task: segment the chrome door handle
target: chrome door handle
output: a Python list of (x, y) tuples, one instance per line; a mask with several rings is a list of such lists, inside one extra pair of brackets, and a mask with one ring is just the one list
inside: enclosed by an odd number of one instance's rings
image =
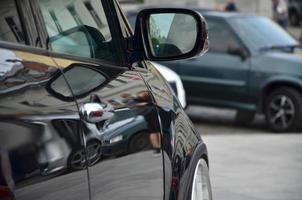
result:
[(107, 105), (98, 103), (87, 103), (80, 106), (80, 114), (81, 116), (86, 122), (91, 123), (97, 123), (109, 120), (110, 119), (113, 117), (114, 113), (113, 109), (109, 108)]

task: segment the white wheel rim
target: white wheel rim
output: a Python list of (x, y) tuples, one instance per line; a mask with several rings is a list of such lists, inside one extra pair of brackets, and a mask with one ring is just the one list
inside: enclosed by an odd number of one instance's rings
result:
[(196, 168), (195, 169), (193, 183), (192, 187), (192, 191), (191, 200), (208, 200), (210, 199), (208, 182), (208, 173), (206, 173), (207, 168), (205, 165), (207, 164), (201, 159), (200, 159), (197, 164)]

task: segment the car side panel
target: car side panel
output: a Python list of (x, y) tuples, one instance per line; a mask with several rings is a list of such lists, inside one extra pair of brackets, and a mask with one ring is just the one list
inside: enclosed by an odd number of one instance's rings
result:
[(249, 71), (249, 60), (242, 61), (239, 57), (225, 54), (213, 53), (210, 52), (202, 57), (188, 61), (181, 61), (180, 66), (182, 67), (180, 74), (187, 92), (188, 98), (188, 102), (192, 104), (214, 104), (221, 106), (236, 107), (236, 103), (242, 103), (246, 102), (247, 96), (247, 83)]
[[(98, 156), (98, 158), (91, 161), (89, 165), (89, 174), (91, 194), (92, 199), (98, 200), (105, 199), (119, 200), (120, 199), (130, 200), (135, 199), (163, 199), (164, 192), (163, 189), (163, 168), (161, 148), (161, 141), (160, 126), (158, 118), (157, 110), (150, 93), (139, 73), (135, 70), (130, 70), (126, 67), (109, 66), (103, 63), (85, 63), (75, 60), (71, 63), (66, 63), (63, 59), (57, 58), (53, 58), (64, 70), (65, 76), (77, 66), (83, 67), (106, 78), (104, 81), (84, 94), (75, 97), (79, 108), (88, 103), (95, 103), (105, 105), (103, 115), (111, 114), (111, 117), (96, 123), (88, 123), (82, 116), (82, 124), (85, 135), (88, 161), (92, 157)], [(66, 76), (69, 83), (85, 79), (85, 74), (74, 74), (74, 76)], [(74, 94), (86, 87), (86, 84), (70, 84)], [(101, 145), (100, 156), (95, 153), (93, 147), (97, 143)], [(91, 83), (95, 81), (91, 76)]]
[[(188, 179), (189, 171), (190, 171), (188, 167), (191, 162), (191, 158), (199, 144), (203, 144), (200, 134), (195, 131), (191, 122), (185, 113), (180, 104), (163, 77), (154, 67), (151, 63), (146, 63), (147, 71), (141, 73), (150, 88), (157, 107), (161, 123), (163, 152), (165, 173), (165, 199), (178, 199), (187, 198), (185, 195), (186, 187), (190, 185), (184, 183), (190, 183)], [(203, 156), (207, 157), (207, 153), (206, 150), (200, 152), (199, 158)]]
[[(76, 105), (74, 101), (66, 102), (57, 98), (50, 93), (47, 88), (50, 80), (62, 71), (56, 65), (50, 57), (37, 53), (33, 53), (25, 47), (20, 48), (14, 46), (0, 44), (0, 158), (0, 190), (7, 192), (0, 199), (9, 199), (14, 196), (16, 200), (30, 200), (57, 199), (84, 200), (89, 198), (87, 170), (84, 164), (82, 169), (74, 170), (70, 167), (70, 160), (71, 154), (74, 149), (79, 149), (84, 150), (82, 139), (79, 129), (79, 117)], [(62, 82), (61, 87), (69, 90), (66, 83)], [(36, 48), (34, 51), (39, 52)]]

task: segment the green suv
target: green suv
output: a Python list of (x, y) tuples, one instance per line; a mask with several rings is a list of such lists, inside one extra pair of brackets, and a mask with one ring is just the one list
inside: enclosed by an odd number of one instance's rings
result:
[(220, 13), (212, 11), (203, 11), (202, 13), (207, 20), (209, 29), (210, 50), (205, 56), (189, 60), (173, 62), (166, 62), (164, 64), (179, 74), (183, 82), (186, 91), (188, 104), (195, 105), (201, 105), (233, 108), (239, 111), (237, 114), (237, 121), (244, 123), (252, 121), (256, 112), (265, 114), (268, 126), (274, 131), (279, 132), (289, 132), (302, 130), (302, 55), (297, 41), (272, 21), (264, 17), (247, 15), (235, 13)]

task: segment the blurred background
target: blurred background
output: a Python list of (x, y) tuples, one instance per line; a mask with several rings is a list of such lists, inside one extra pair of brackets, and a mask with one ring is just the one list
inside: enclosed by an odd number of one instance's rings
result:
[[(302, 52), (301, 48), (302, 24), (302, 0), (170, 0), (119, 0), (132, 26), (135, 22), (135, 17), (139, 9), (149, 7), (169, 7), (174, 6), (186, 8), (193, 8), (205, 16), (209, 24), (210, 50), (206, 55), (198, 59), (180, 62), (161, 63), (158, 68), (166, 77), (169, 72), (163, 69), (173, 70), (180, 78), (167, 78), (170, 84), (177, 94), (191, 119), (207, 144), (210, 156), (210, 169), (214, 199), (233, 200), (302, 200), (302, 129), (284, 128), (287, 122), (300, 127), (302, 120), (302, 84)], [(236, 92), (236, 88), (226, 87), (219, 89), (217, 85), (243, 84), (249, 94), (261, 88), (264, 80), (279, 76), (285, 76), (289, 79), (297, 79), (299, 83), (297, 86), (288, 82), (286, 78), (263, 92), (264, 98), (262, 107), (256, 112), (246, 111), (241, 110), (236, 102), (231, 105), (220, 101), (219, 107), (214, 102), (218, 99), (210, 98), (206, 101), (201, 101), (212, 93), (221, 94), (219, 99), (235, 98), (240, 92)], [(234, 44), (237, 39), (248, 49), (258, 42), (260, 47), (254, 53), (246, 54), (238, 49), (229, 50), (229, 46)], [(213, 16), (223, 21), (227, 21), (232, 30), (227, 34), (226, 24), (210, 22)], [(231, 20), (226, 12), (235, 12), (239, 12), (237, 24)], [(245, 16), (240, 14), (247, 14), (258, 17), (245, 22)], [(178, 83), (179, 87), (173, 87), (173, 83), (180, 80), (184, 83)], [(201, 95), (197, 99), (193, 90)], [(206, 85), (208, 80), (212, 81), (210, 85)], [(277, 122), (281, 124), (281, 128), (276, 126)], [(191, 85), (192, 80), (198, 81)], [(261, 108), (264, 112), (257, 112)], [(273, 114), (270, 119), (270, 110)], [(242, 81), (245, 77), (246, 82)]]
[[(125, 11), (126, 10), (131, 10), (136, 9), (142, 6), (154, 6), (163, 5), (167, 6), (171, 5), (186, 6), (197, 6), (201, 8), (208, 9), (219, 10), (223, 10), (226, 4), (227, 4), (227, 0), (119, 0)], [(273, 1), (269, 0), (237, 0), (236, 3), (241, 12), (246, 13), (251, 13), (272, 18), (273, 16)], [(288, 31), (292, 33), (295, 37), (299, 38), (302, 31), (302, 27), (292, 26)], [(301, 5), (294, 5), (295, 9), (299, 12), (301, 18), (302, 9)], [(292, 0), (287, 2), (290, 4), (299, 4), (300, 0)], [(291, 6), (293, 5), (288, 5)]]

